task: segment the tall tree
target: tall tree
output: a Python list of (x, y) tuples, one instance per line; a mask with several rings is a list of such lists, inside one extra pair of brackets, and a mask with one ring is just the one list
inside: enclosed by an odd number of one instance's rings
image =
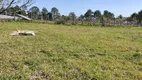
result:
[(138, 19), (138, 26), (141, 26), (142, 24), (142, 10), (138, 12), (137, 21)]
[(59, 13), (57, 13), (56, 18), (58, 21), (61, 17), (61, 14)]
[(52, 13), (50, 11), (48, 14), (48, 20), (52, 21), (53, 19)]
[(103, 16), (104, 14), (103, 19), (104, 17), (104, 22), (105, 24), (109, 22), (109, 16), (110, 18), (109, 13), (109, 11), (105, 10)]
[(26, 11), (20, 8), (20, 6), (16, 5), (14, 8), (14, 12), (13, 12), (15, 16), (16, 12), (18, 14), (25, 15), (26, 17)]
[(111, 21), (114, 20), (115, 20), (114, 14), (106, 10), (105, 10), (102, 16), (101, 15), (101, 20), (102, 26), (106, 26), (104, 25), (109, 24), (110, 26)]
[(137, 13), (133, 13), (130, 17), (134, 20), (136, 20), (136, 19), (138, 15)]
[(132, 25), (134, 25), (137, 21), (138, 14), (137, 13), (133, 13), (130, 17), (131, 22), (132, 20)]
[(19, 11), (21, 11), (20, 6), (16, 5), (14, 8), (14, 12)]
[(54, 6), (51, 10), (51, 12), (53, 16), (53, 20), (55, 20), (59, 12), (59, 10), (55, 7)]
[(48, 18), (48, 10), (45, 8), (43, 8), (41, 12), (42, 14), (43, 20), (47, 20)]
[(13, 16), (14, 11), (14, 7), (11, 7), (9, 8), (5, 11), (7, 15)]
[(116, 20), (113, 18), (115, 18), (113, 13), (109, 12), (108, 15), (108, 20), (109, 26), (112, 21), (112, 20)]
[(90, 22), (92, 21), (93, 13), (91, 9), (90, 9), (84, 14), (86, 15), (84, 15), (87, 21), (88, 21), (88, 25), (89, 23)]
[(30, 18), (37, 20), (39, 16), (40, 12), (39, 8), (37, 6), (33, 6), (33, 7), (29, 9), (29, 13), (31, 14)]
[[(11, 7), (6, 10), (5, 13), (6, 15), (10, 15), (15, 16), (17, 14), (15, 13), (19, 14), (27, 16), (26, 15), (26, 14), (25, 10), (22, 10), (17, 4), (15, 7)], [(17, 12), (17, 11), (18, 11), (19, 12)]]
[(72, 21), (73, 26), (75, 24), (76, 16), (74, 12), (70, 12), (69, 15), (69, 16), (73, 22)]
[(118, 18), (120, 25), (121, 26), (122, 26), (123, 18), (123, 16), (121, 15), (119, 15)]
[(101, 16), (102, 15), (100, 11), (101, 10), (96, 10), (94, 13), (94, 17), (96, 20), (96, 22), (100, 22)]
[(81, 25), (83, 25), (84, 19), (84, 15), (80, 15), (78, 18), (80, 22), (81, 20)]

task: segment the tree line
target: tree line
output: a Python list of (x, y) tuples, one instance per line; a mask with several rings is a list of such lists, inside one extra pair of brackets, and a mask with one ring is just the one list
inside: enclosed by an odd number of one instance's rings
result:
[[(49, 21), (53, 21), (57, 24), (74, 25), (78, 24), (83, 25), (93, 25), (110, 26), (121, 26), (126, 25), (137, 26), (141, 26), (142, 24), (142, 10), (137, 13), (133, 13), (128, 17), (124, 17), (121, 15), (120, 15), (116, 17), (115, 17), (114, 13), (110, 12), (111, 11), (105, 10), (102, 14), (100, 10), (93, 11), (90, 9), (89, 9), (83, 14), (79, 16), (75, 16), (77, 15), (73, 12), (71, 12), (67, 15), (62, 15), (60, 14), (58, 9), (55, 7), (53, 7), (49, 12), (45, 7), (40, 10), (37, 6), (34, 6), (27, 10), (28, 5), (31, 5), (33, 1), (34, 0), (26, 0), (26, 2), (22, 5), (21, 6), (17, 5), (13, 7), (11, 7), (12, 4), (17, 3), (19, 3), (15, 0), (11, 0), (11, 3), (9, 5), (3, 4), (3, 7), (1, 7), (0, 12), (1, 13), (3, 14), (15, 16), (15, 14), (21, 14), (27, 16), (33, 20)], [(2, 4), (2, 2), (5, 3), (7, 3), (2, 1), (5, 1), (7, 0), (0, 0), (1, 6)], [(21, 0), (17, 0), (18, 1), (23, 1)]]

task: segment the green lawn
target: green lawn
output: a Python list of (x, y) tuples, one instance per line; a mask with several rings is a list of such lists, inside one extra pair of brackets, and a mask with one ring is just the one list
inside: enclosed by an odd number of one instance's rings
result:
[[(17, 22), (13, 23), (0, 23), (0, 80), (33, 80), (37, 79), (46, 80), (99, 80), (142, 80), (142, 28), (122, 28), (100, 27), (93, 27), (69, 26), (57, 25), (45, 24), (25, 23), (21, 23)], [(36, 32), (36, 36), (10, 36), (9, 33), (16, 30), (32, 30)]]

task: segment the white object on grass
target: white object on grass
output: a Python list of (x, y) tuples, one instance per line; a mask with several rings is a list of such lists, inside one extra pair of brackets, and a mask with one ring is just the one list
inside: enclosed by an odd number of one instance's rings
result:
[(35, 36), (35, 35), (34, 31), (22, 30), (16, 30), (18, 31), (14, 31), (9, 35), (15, 36), (19, 35), (26, 36)]

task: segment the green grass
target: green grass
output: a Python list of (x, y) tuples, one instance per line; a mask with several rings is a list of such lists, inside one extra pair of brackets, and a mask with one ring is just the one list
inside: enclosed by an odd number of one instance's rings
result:
[[(37, 78), (42, 80), (44, 79), (51, 80), (49, 79), (56, 80), (142, 80), (142, 28), (122, 28), (100, 27), (92, 27), (70, 26), (56, 25), (46, 24), (24, 23), (14, 22), (16, 23), (0, 23), (0, 76), (0, 80), (34, 80)], [(16, 30), (32, 30), (36, 32), (36, 36), (10, 36), (9, 34)]]

